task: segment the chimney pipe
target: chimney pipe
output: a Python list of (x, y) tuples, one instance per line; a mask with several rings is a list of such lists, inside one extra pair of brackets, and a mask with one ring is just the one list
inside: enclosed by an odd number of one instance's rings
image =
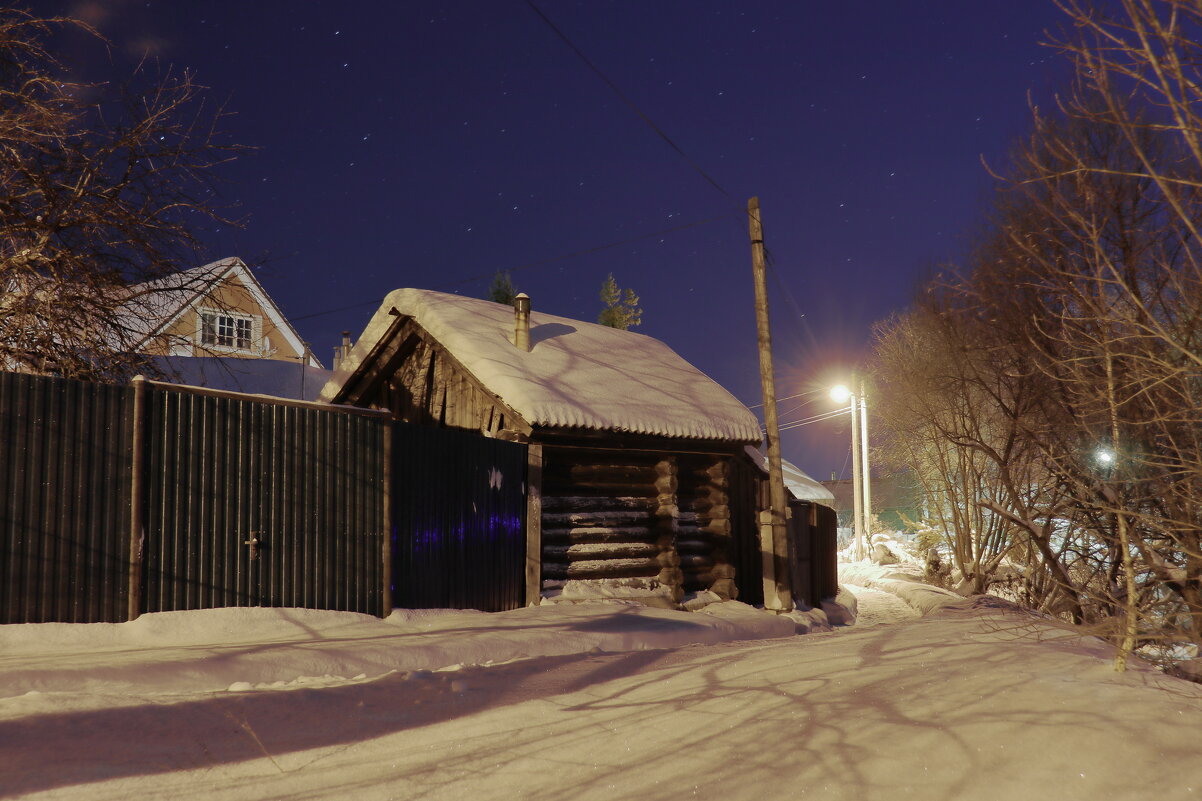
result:
[(349, 331), (344, 330), (342, 333), (342, 345), (333, 347), (334, 352), (333, 369), (338, 370), (341, 366), (342, 361), (348, 357), (352, 347)]
[(515, 323), (514, 345), (520, 350), (527, 352), (531, 350), (529, 334), (529, 324), (531, 304), (529, 296), (525, 293), (519, 293), (514, 299)]

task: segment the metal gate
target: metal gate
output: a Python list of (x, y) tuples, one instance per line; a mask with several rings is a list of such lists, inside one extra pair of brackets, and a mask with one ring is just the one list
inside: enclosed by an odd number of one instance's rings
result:
[(146, 394), (137, 412), (145, 422), (142, 572), (142, 612), (236, 606), (283, 606), (355, 611), (379, 615), (385, 611), (383, 580), (386, 488), (385, 441), (389, 425), (383, 415), (366, 410), (324, 409), (310, 404), (154, 384), (137, 390)]

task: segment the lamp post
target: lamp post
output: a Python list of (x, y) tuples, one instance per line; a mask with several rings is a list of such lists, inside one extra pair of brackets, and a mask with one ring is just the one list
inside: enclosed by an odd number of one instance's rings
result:
[[(861, 376), (859, 383), (859, 413), (862, 478), (861, 482), (863, 498), (862, 508), (863, 524), (863, 533), (865, 542), (869, 542), (871, 537), (871, 478), (869, 466), (869, 447), (868, 414), (864, 381)], [(860, 559), (865, 556), (861, 552)]]
[(867, 408), (863, 381), (852, 379), (858, 391), (853, 391), (842, 384), (831, 389), (831, 397), (837, 402), (848, 402), (851, 415), (851, 423), (853, 474), (853, 521), (855, 536), (854, 554), (857, 560), (863, 559), (865, 541), (869, 534), (869, 524), (871, 513), (871, 486), (869, 465)]

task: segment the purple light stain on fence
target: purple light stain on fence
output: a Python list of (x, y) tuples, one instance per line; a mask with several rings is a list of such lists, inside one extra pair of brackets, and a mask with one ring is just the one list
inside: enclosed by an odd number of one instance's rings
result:
[[(427, 526), (415, 528), (411, 542), (411, 550), (415, 554), (432, 550), (444, 544), (455, 542), (463, 544), (480, 536), (489, 541), (512, 542), (523, 533), (523, 522), (520, 515), (491, 514), (479, 517), (469, 523), (462, 523), (449, 527), (449, 531), (440, 526)], [(394, 528), (393, 537), (393, 545), (399, 545), (398, 535)]]

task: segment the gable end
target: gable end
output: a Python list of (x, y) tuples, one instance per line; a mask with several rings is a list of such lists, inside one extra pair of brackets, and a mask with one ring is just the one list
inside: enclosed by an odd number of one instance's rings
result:
[(411, 317), (397, 315), (388, 331), (345, 377), (336, 375), (333, 383), (338, 384), (337, 391), (322, 397), (331, 402), (391, 410), (395, 419), (418, 424), (478, 431), (486, 435), (521, 439), (529, 436), (532, 428), (514, 410), (486, 387)]

